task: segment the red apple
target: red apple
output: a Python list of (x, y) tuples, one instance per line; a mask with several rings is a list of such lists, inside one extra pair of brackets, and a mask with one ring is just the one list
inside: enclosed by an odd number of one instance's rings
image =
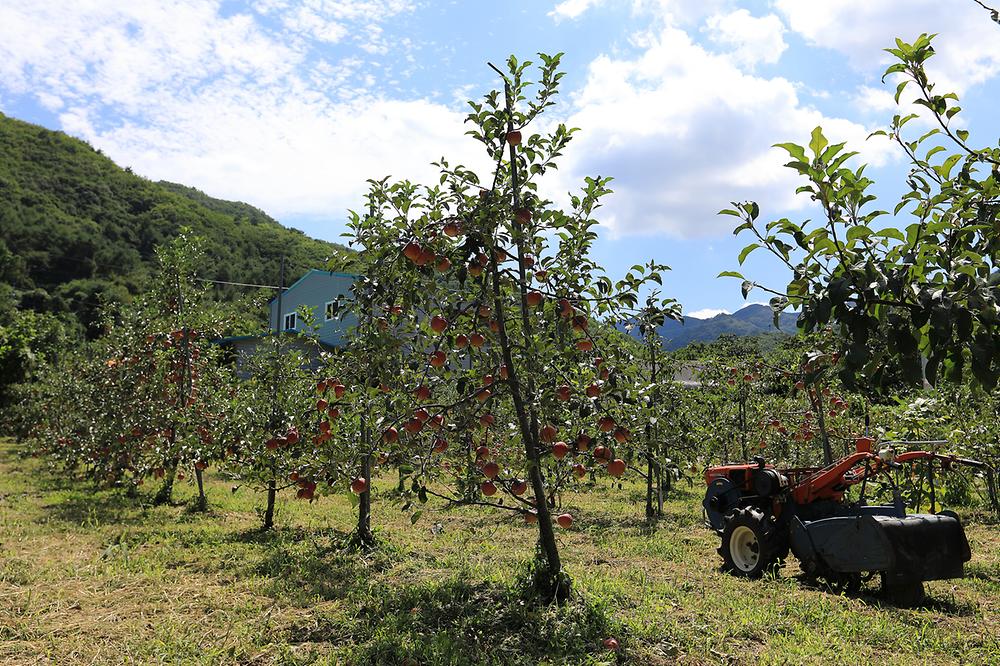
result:
[(533, 510), (527, 511), (523, 513), (525, 523), (530, 525), (537, 523), (538, 518), (537, 516), (537, 512)]
[(541, 441), (548, 443), (554, 441), (557, 434), (557, 430), (552, 424), (547, 424), (542, 427), (540, 433), (540, 437)]
[(557, 522), (559, 526), (565, 529), (569, 529), (573, 522), (573, 518), (571, 514), (567, 513), (562, 513), (557, 518)]
[(398, 430), (394, 427), (388, 427), (383, 433), (383, 440), (389, 443), (393, 443), (398, 441)]
[(485, 464), (482, 471), (485, 476), (490, 479), (494, 479), (499, 473), (499, 467), (497, 463), (492, 461)]
[(459, 226), (456, 222), (449, 222), (444, 225), (443, 229), (443, 233), (447, 236), (451, 238), (455, 238), (461, 234), (461, 230)]
[(587, 473), (587, 468), (582, 464), (578, 463), (573, 466), (573, 470), (576, 477), (582, 479)]
[(541, 293), (537, 291), (529, 291), (526, 296), (526, 302), (529, 307), (537, 307), (542, 301), (543, 297)]
[(620, 459), (613, 459), (607, 466), (607, 470), (610, 475), (617, 478), (622, 476), (626, 469), (626, 463)]
[(552, 449), (553, 456), (557, 459), (561, 459), (565, 457), (569, 452), (569, 446), (564, 441), (560, 441), (553, 444)]
[(441, 438), (434, 439), (433, 450), (434, 453), (442, 453), (446, 451), (448, 447), (448, 443), (445, 439)]
[(433, 352), (430, 356), (429, 362), (432, 367), (439, 368), (443, 367), (445, 364), (447, 359), (446, 355), (443, 351), (440, 350)]
[(421, 252), (416, 262), (415, 263), (419, 266), (423, 266), (433, 262), (436, 258), (436, 254), (429, 248), (424, 248)]
[(366, 479), (362, 477), (358, 477), (353, 480), (350, 487), (353, 493), (358, 495), (362, 494), (367, 491), (368, 487), (368, 483)]
[(484, 496), (492, 496), (496, 494), (498, 489), (496, 485), (491, 481), (486, 481), (481, 484), (480, 488)]
[(512, 493), (517, 496), (521, 496), (527, 491), (528, 485), (526, 481), (519, 479), (515, 479), (511, 484), (510, 488)]
[(470, 339), (470, 345), (475, 348), (481, 348), (485, 342), (485, 338), (482, 334), (478, 333), (473, 333)]
[(505, 138), (507, 143), (512, 146), (519, 146), (522, 140), (522, 136), (520, 131), (515, 130), (507, 133)]
[(460, 349), (465, 348), (469, 343), (469, 337), (463, 334), (459, 334), (455, 339), (455, 346)]
[(416, 263), (420, 258), (422, 251), (420, 245), (413, 241), (410, 241), (404, 248), (403, 253), (406, 258), (412, 262)]
[(568, 299), (563, 298), (558, 301), (559, 313), (563, 318), (568, 318), (572, 316), (573, 312), (573, 307)]
[(439, 334), (444, 332), (448, 327), (449, 323), (444, 317), (437, 315), (432, 317), (430, 323), (430, 327), (434, 332)]
[(587, 387), (586, 391), (586, 395), (591, 398), (595, 398), (601, 395), (601, 389), (599, 385), (594, 383)]
[(556, 393), (557, 398), (562, 401), (568, 401), (571, 396), (571, 387), (567, 385), (563, 385), (557, 388)]
[(442, 273), (447, 272), (452, 266), (451, 260), (446, 257), (442, 257), (436, 264), (436, 270)]

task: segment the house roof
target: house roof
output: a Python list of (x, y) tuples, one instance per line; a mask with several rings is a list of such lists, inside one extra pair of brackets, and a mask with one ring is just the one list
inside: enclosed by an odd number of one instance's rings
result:
[[(283, 295), (286, 295), (298, 286), (310, 276), (314, 274), (323, 274), (332, 277), (342, 277), (356, 279), (360, 277), (359, 275), (355, 274), (327, 271), (318, 269), (311, 269), (288, 287), (284, 289)], [(275, 295), (268, 303), (269, 307), (278, 298)]]

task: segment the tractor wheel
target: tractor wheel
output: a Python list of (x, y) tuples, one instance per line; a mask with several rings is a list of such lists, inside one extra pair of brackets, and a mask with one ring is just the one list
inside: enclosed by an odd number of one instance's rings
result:
[(884, 575), (882, 578), (882, 589), (885, 596), (889, 602), (896, 606), (903, 608), (907, 608), (917, 606), (924, 598), (924, 587), (922, 581), (918, 580), (913, 580), (889, 583)]
[(777, 546), (768, 531), (763, 512), (753, 508), (743, 508), (735, 511), (727, 521), (722, 533), (722, 544), (719, 551), (723, 558), (725, 569), (738, 576), (750, 578), (759, 578), (767, 571), (775, 568), (779, 559)]

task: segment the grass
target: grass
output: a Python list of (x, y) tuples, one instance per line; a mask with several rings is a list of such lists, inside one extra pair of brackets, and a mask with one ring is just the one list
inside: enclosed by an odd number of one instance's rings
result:
[[(966, 525), (974, 556), (965, 579), (927, 583), (928, 601), (909, 611), (883, 605), (872, 586), (852, 598), (805, 586), (792, 563), (777, 578), (747, 582), (719, 572), (715, 536), (701, 525), (698, 488), (683, 490), (668, 503), (666, 517), (653, 526), (642, 520), (641, 487), (599, 488), (563, 499), (577, 519), (572, 531), (560, 531), (561, 552), (578, 592), (565, 607), (536, 606), (522, 592), (534, 545), (534, 532), (513, 519), (473, 509), (428, 510), (416, 525), (377, 495), (373, 511), (381, 546), (369, 554), (341, 548), (355, 518), (345, 497), (326, 497), (312, 504), (279, 495), (276, 532), (260, 534), (256, 510), (264, 498), (245, 489), (232, 495), (227, 484), (209, 475), (210, 512), (200, 515), (186, 509), (196, 492), (187, 482), (177, 485), (175, 506), (152, 507), (148, 495), (136, 498), (53, 477), (36, 460), (17, 457), (12, 442), (0, 439), (0, 664), (234, 663), (247, 664), (603, 664), (796, 664), (800, 663), (891, 664), (1000, 663), (1000, 534), (995, 523)], [(619, 638), (623, 648), (616, 656), (601, 648), (602, 637)]]

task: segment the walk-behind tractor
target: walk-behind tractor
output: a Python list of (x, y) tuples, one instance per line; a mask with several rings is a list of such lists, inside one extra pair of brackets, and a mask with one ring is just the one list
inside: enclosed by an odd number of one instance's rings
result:
[[(781, 564), (791, 550), (808, 578), (820, 579), (835, 590), (849, 592), (859, 590), (863, 581), (881, 574), (883, 590), (892, 602), (903, 606), (917, 604), (923, 597), (923, 581), (963, 577), (963, 565), (971, 558), (969, 544), (958, 516), (951, 512), (906, 515), (905, 506), (891, 473), (908, 462), (923, 460), (949, 468), (959, 465), (986, 468), (977, 461), (925, 451), (911, 451), (894, 456), (891, 447), (873, 453), (871, 439), (859, 438), (856, 452), (824, 468), (777, 469), (757, 457), (753, 463), (709, 467), (704, 474), (708, 487), (703, 504), (708, 525), (722, 537), (719, 551), (726, 569), (738, 576), (757, 577)], [(865, 493), (877, 477), (891, 484), (894, 491), (892, 505), (867, 505)], [(850, 502), (845, 499), (849, 487), (861, 484), (859, 500)]]

